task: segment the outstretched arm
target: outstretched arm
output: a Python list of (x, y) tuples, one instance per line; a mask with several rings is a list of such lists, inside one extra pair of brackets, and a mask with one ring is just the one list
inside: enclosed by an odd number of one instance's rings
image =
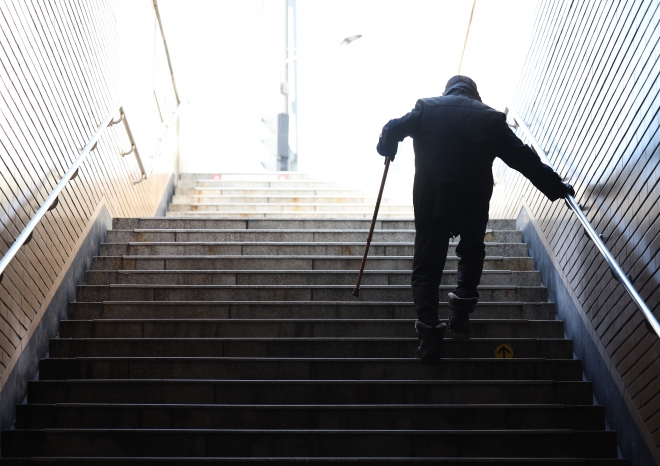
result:
[(402, 141), (405, 137), (415, 137), (419, 129), (422, 113), (422, 104), (419, 100), (412, 111), (400, 118), (391, 120), (383, 127), (377, 147), (378, 153), (383, 156), (388, 157), (393, 161), (398, 149), (398, 143)]
[(506, 124), (506, 117), (502, 114), (494, 129), (491, 141), (494, 145), (495, 155), (499, 157), (510, 167), (518, 171), (524, 176), (531, 181), (533, 185), (552, 201), (563, 198), (572, 191), (572, 187), (564, 183), (559, 175), (550, 167), (542, 162), (537, 154), (520, 140)]

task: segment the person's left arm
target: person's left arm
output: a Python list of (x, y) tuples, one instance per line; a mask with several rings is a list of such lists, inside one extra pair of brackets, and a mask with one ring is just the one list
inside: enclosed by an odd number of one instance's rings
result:
[(415, 107), (412, 111), (400, 118), (391, 120), (383, 127), (377, 147), (378, 153), (383, 156), (388, 157), (393, 161), (398, 149), (398, 143), (402, 141), (405, 137), (415, 137), (419, 129), (422, 116), (423, 105), (421, 101), (418, 101)]
[(568, 194), (575, 195), (572, 185), (563, 182), (561, 177), (549, 166), (543, 163), (537, 154), (520, 140), (506, 124), (506, 116), (499, 111), (491, 126), (490, 137), (488, 141), (488, 149), (492, 151), (510, 167), (518, 171), (524, 176), (551, 201), (563, 198)]

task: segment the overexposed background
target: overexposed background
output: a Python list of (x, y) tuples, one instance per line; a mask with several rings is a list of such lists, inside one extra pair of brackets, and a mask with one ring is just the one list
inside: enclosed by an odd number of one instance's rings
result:
[[(389, 119), (399, 117), (411, 110), (418, 98), (440, 95), (448, 78), (457, 74), (474, 0), (298, 0), (297, 17), (298, 50), (290, 52), (298, 56), (298, 170), (345, 183), (370, 183), (382, 175), (382, 158), (374, 151), (381, 128)], [(284, 24), (285, 0), (159, 0), (159, 5), (181, 97), (190, 101), (181, 120), (181, 152), (184, 172), (263, 171), (260, 163), (270, 155), (261, 140), (269, 135), (260, 118), (282, 111), (284, 102), (278, 90), (284, 53)], [(460, 73), (476, 80), (483, 101), (502, 111), (514, 90), (528, 48), (536, 11), (536, 0), (477, 0)], [(410, 140), (401, 143), (398, 157), (392, 165), (388, 188), (408, 192), (414, 170)], [(364, 37), (348, 45), (338, 45), (344, 37), (360, 33)]]

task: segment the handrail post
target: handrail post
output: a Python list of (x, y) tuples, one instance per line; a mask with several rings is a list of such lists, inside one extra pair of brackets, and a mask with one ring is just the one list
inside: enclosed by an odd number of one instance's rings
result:
[[(634, 302), (642, 312), (646, 320), (647, 328), (649, 325), (659, 338), (660, 336), (660, 324), (639, 294), (625, 273), (591, 224), (574, 197), (569, 194), (565, 199), (567, 204), (577, 217), (589, 237), (603, 256), (614, 276), (624, 287)], [(547, 157), (546, 153), (531, 132), (525, 123), (512, 108), (508, 107), (505, 110), (506, 117), (511, 116), (528, 139), (543, 162), (554, 169)]]
[[(129, 154), (134, 153), (141, 175), (141, 181), (147, 178), (146, 172), (140, 155), (132, 132), (125, 113), (123, 107), (120, 107), (121, 121), (123, 121), (125, 129), (131, 145), (131, 151), (124, 153), (122, 151), (121, 155), (124, 156)], [(139, 182), (133, 181), (133, 185)]]

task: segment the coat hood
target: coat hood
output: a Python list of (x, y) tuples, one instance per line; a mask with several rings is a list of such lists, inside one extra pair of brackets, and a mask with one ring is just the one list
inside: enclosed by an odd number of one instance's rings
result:
[(448, 81), (443, 95), (460, 95), (477, 100), (481, 102), (481, 98), (478, 92), (476, 83), (469, 77), (460, 75), (456, 75)]

